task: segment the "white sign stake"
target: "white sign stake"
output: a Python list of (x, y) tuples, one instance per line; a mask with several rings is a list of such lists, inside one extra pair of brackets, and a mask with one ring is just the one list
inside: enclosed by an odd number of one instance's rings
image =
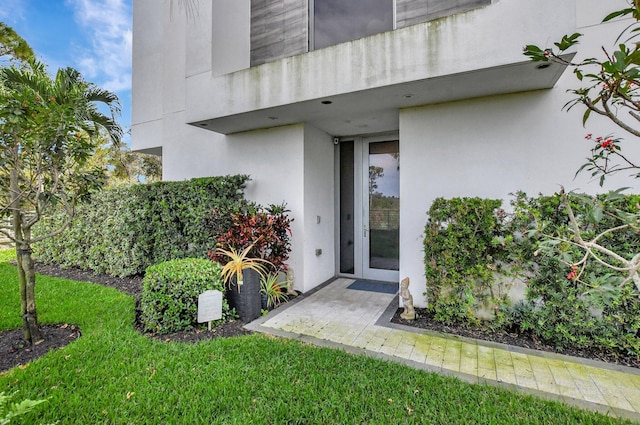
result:
[(198, 296), (198, 312), (197, 319), (198, 323), (208, 322), (208, 330), (211, 330), (211, 321), (222, 319), (222, 292), (215, 290), (208, 290)]

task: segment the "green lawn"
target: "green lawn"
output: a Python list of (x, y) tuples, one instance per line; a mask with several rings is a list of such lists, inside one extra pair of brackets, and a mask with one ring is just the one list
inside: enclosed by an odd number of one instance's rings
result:
[[(49, 398), (47, 402), (15, 423), (106, 424), (400, 424), (406, 423), (447, 424), (602, 424), (630, 423), (489, 386), (470, 385), (454, 379), (416, 370), (397, 364), (261, 335), (216, 340), (189, 345), (157, 342), (137, 334), (133, 328), (134, 306), (132, 298), (111, 289), (92, 284), (38, 276), (37, 291), (39, 316), (42, 323), (62, 322), (79, 324), (84, 335), (75, 342), (34, 362), (25, 368), (16, 368), (0, 376), (0, 392), (17, 393), (14, 400)], [(0, 252), (0, 330), (20, 326), (17, 280), (14, 269)]]

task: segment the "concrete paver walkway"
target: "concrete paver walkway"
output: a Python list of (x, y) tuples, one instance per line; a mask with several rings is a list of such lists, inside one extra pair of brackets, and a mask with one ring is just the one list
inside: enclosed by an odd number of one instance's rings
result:
[(339, 278), (311, 294), (273, 311), (268, 315), (249, 324), (247, 328), (288, 338), (292, 338), (403, 363), (418, 368), (455, 376), (473, 383), (487, 383), (503, 386), (543, 397), (562, 401), (573, 405), (640, 421), (640, 370), (589, 360), (453, 336), (447, 336), (428, 331), (390, 323), (390, 319), (397, 308), (397, 295), (347, 289), (353, 279)]

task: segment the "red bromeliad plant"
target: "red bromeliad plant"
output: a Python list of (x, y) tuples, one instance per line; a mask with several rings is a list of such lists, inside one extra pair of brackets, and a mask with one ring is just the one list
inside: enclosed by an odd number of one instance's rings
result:
[(232, 225), (229, 230), (218, 237), (216, 245), (217, 250), (209, 253), (211, 259), (222, 263), (227, 260), (220, 250), (242, 250), (249, 249), (246, 257), (261, 258), (272, 264), (276, 271), (286, 272), (287, 268), (286, 262), (289, 257), (291, 246), (290, 240), (292, 219), (288, 217), (285, 205), (271, 205), (266, 208), (259, 207), (246, 212), (239, 212), (232, 215)]

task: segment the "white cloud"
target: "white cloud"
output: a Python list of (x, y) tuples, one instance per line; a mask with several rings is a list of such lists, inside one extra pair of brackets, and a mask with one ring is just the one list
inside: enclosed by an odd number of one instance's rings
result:
[(75, 20), (79, 23), (83, 32), (87, 35), (91, 48), (81, 53), (81, 57), (77, 58), (77, 66), (87, 80), (94, 82), (103, 88), (116, 92), (131, 90), (131, 67), (132, 33), (131, 2), (127, 0), (65, 0), (73, 8)]
[(2, 5), (0, 8), (0, 20), (6, 23), (11, 26), (14, 22), (23, 17), (25, 4), (25, 0), (2, 0)]

